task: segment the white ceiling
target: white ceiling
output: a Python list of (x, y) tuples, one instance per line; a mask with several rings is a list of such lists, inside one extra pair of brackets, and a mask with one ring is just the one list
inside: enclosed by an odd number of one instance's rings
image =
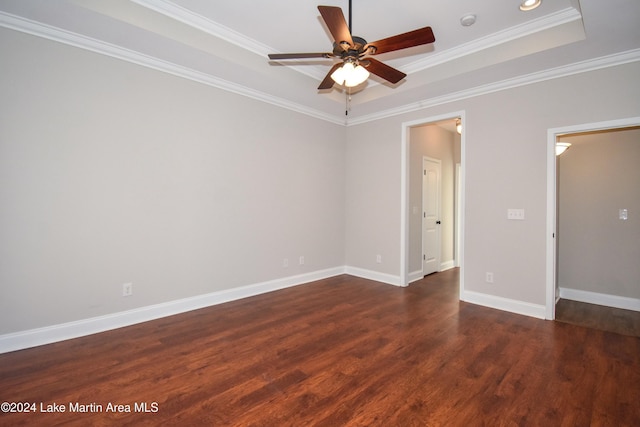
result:
[[(317, 87), (330, 68), (333, 60), (325, 59), (283, 63), (268, 62), (267, 53), (312, 52), (331, 52), (332, 41), (317, 9), (318, 4), (341, 6), (348, 20), (348, 0), (324, 0), (320, 3), (309, 0), (215, 0), (0, 0), (0, 25), (148, 66), (338, 123), (345, 123), (345, 93), (337, 87), (329, 91), (317, 91)], [(539, 9), (521, 13), (518, 0), (393, 0), (353, 0), (352, 22), (354, 35), (373, 41), (426, 26), (431, 26), (437, 40), (433, 44), (380, 55), (378, 59), (406, 73), (407, 77), (395, 86), (373, 76), (352, 94), (348, 123), (352, 124), (506, 87), (632, 61), (640, 61), (640, 0), (544, 0)], [(459, 19), (470, 12), (478, 17), (474, 26), (462, 27)]]

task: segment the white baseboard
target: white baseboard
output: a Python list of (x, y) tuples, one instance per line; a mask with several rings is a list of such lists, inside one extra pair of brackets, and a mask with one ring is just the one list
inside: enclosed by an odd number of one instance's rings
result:
[(546, 307), (543, 305), (534, 304), (516, 300), (470, 291), (464, 291), (460, 299), (466, 302), (484, 306), (501, 310), (542, 319), (546, 319)]
[(442, 262), (440, 267), (440, 271), (445, 271), (456, 267), (455, 262), (455, 260), (448, 260), (450, 261)]
[(7, 334), (0, 336), (0, 354), (93, 334), (173, 315), (210, 306), (232, 301), (331, 277), (345, 273), (345, 267), (337, 267), (328, 269), (269, 281), (168, 302), (101, 316), (50, 326)]
[(588, 291), (560, 287), (560, 299), (564, 299), (587, 303), (611, 307), (636, 311), (640, 311), (640, 299), (619, 296), (599, 293)]
[(355, 267), (346, 266), (344, 273), (355, 276), (389, 284), (397, 286), (404, 286), (400, 277), (401, 276), (392, 275)]
[[(412, 283), (416, 281), (420, 280), (424, 278), (424, 275), (423, 270), (415, 270), (417, 271), (410, 272), (409, 275), (409, 283)], [(456, 267), (454, 259), (443, 263), (441, 263), (439, 272), (445, 271)]]
[(417, 270), (413, 272), (410, 272), (409, 275), (409, 279), (408, 277), (409, 283), (412, 283), (419, 280), (420, 280), (424, 278), (423, 270)]
[[(0, 354), (93, 334), (136, 324), (227, 302), (299, 285), (343, 274), (347, 274), (397, 286), (403, 286), (400, 276), (398, 276), (355, 267), (343, 266), (274, 280), (182, 299), (121, 312), (40, 328), (0, 335)], [(545, 307), (489, 295), (466, 291), (460, 300), (512, 312), (540, 318), (545, 318)], [(422, 272), (416, 272), (421, 278)]]

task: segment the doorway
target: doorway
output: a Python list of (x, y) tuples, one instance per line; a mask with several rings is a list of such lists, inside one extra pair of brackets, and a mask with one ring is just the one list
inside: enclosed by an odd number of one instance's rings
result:
[[(565, 135), (591, 133), (609, 131), (640, 126), (640, 117), (579, 125), (560, 128), (549, 129), (547, 147), (547, 169), (548, 173), (547, 186), (547, 255), (546, 318), (552, 320), (556, 318), (556, 303), (560, 297), (560, 285), (558, 281), (558, 241), (563, 238), (559, 233), (557, 222), (559, 218), (558, 207), (558, 168), (555, 150), (556, 142)], [(622, 215), (623, 206), (616, 207), (610, 206), (616, 215)], [(579, 292), (579, 295), (593, 296), (597, 292)], [(640, 302), (640, 299), (632, 299), (632, 303)], [(614, 300), (620, 300), (617, 296)], [(608, 228), (598, 227), (606, 230)], [(602, 297), (601, 293), (598, 298)]]
[[(401, 212), (401, 276), (404, 286), (423, 277), (425, 272), (430, 270), (439, 271), (460, 266), (460, 296), (464, 287), (463, 251), (464, 201), (464, 131), (460, 134), (456, 133), (456, 119), (460, 119), (464, 125), (464, 111), (455, 113), (402, 123)], [(426, 212), (423, 206), (423, 196), (422, 192), (424, 172), (423, 156), (442, 161), (441, 177), (447, 176), (447, 181), (441, 193), (448, 200), (440, 205), (444, 211), (435, 221), (440, 221), (441, 232), (446, 233), (440, 242), (446, 242), (447, 248), (443, 247), (442, 253), (446, 253), (438, 263), (435, 259), (427, 271), (423, 265), (427, 254), (424, 250), (423, 222)], [(454, 154), (448, 154), (444, 157), (440, 155), (415, 149), (415, 144), (420, 138), (420, 134), (426, 132), (444, 132), (445, 127), (450, 134), (455, 133), (456, 144), (449, 143), (448, 150), (454, 150)], [(456, 170), (456, 163), (460, 165), (458, 174)], [(459, 197), (455, 197), (457, 188)], [(459, 220), (455, 219), (459, 212)]]

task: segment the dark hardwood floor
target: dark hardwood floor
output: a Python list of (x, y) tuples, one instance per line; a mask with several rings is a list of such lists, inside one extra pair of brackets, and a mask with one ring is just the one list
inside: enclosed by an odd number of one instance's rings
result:
[[(0, 402), (36, 402), (38, 411), (56, 403), (67, 409), (65, 413), (0, 413), (0, 425), (115, 425), (324, 426), (640, 426), (640, 338), (507, 313), (458, 301), (458, 270), (451, 270), (429, 276), (405, 289), (345, 275), (87, 337), (0, 355)], [(130, 405), (131, 412), (108, 412), (109, 404)], [(144, 403), (150, 412), (134, 412)], [(69, 412), (73, 409), (95, 410), (91, 412)]]
[(556, 320), (562, 322), (631, 336), (640, 337), (640, 312), (603, 306), (562, 299), (556, 305)]

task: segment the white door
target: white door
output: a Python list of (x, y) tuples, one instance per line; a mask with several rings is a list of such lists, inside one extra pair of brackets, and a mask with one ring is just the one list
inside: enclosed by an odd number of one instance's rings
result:
[(439, 271), (440, 267), (441, 236), (440, 227), (441, 165), (441, 160), (424, 157), (423, 160), (423, 260), (423, 275), (427, 275)]

